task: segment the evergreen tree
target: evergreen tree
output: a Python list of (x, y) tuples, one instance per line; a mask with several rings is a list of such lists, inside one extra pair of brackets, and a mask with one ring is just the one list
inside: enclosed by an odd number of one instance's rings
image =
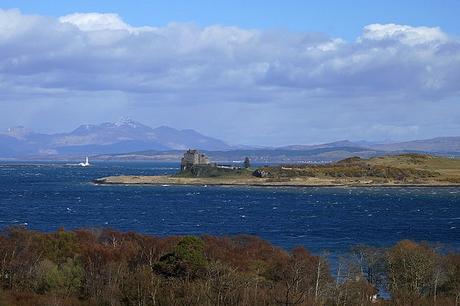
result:
[(244, 168), (246, 169), (250, 168), (251, 164), (250, 166), (250, 161), (248, 157), (245, 157), (244, 164)]

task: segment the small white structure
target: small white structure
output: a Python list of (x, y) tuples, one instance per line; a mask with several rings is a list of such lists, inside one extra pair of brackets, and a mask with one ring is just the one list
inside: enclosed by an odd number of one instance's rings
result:
[(85, 162), (82, 162), (78, 164), (79, 166), (86, 167), (90, 166), (89, 159), (87, 156)]
[(225, 169), (236, 170), (240, 169), (240, 167), (231, 165), (221, 165), (217, 164), (216, 167), (218, 168)]

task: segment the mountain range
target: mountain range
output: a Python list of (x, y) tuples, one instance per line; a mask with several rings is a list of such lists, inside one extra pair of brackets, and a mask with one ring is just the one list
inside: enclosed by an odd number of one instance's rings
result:
[(125, 152), (144, 150), (184, 150), (191, 147), (206, 150), (227, 150), (233, 147), (220, 140), (205, 136), (191, 129), (179, 130), (165, 126), (153, 128), (129, 119), (125, 119), (114, 123), (104, 123), (97, 125), (82, 125), (68, 133), (46, 134), (36, 133), (23, 127), (14, 127), (0, 134), (0, 157), (38, 157), (90, 155), (101, 154), (113, 154)]
[(404, 142), (388, 143), (382, 144), (363, 141), (353, 142), (347, 140), (315, 145), (293, 145), (276, 148), (283, 150), (307, 150), (329, 148), (341, 148), (345, 147), (364, 148), (377, 151), (394, 152), (419, 152), (447, 155), (451, 154), (456, 155), (460, 154), (460, 137), (436, 137), (436, 138), (408, 141)]
[(165, 126), (154, 128), (129, 119), (124, 119), (114, 123), (108, 122), (96, 125), (90, 124), (82, 125), (70, 132), (66, 133), (47, 134), (37, 133), (23, 127), (14, 127), (0, 134), (0, 158), (32, 159), (77, 158), (87, 155), (110, 159), (114, 158), (131, 159), (141, 159), (176, 160), (183, 150), (194, 148), (205, 151), (215, 160), (223, 160), (228, 161), (239, 160), (245, 156), (250, 156), (255, 160), (262, 162), (279, 161), (329, 161), (354, 156), (368, 157), (386, 154), (412, 152), (434, 154), (448, 156), (460, 156), (460, 137), (444, 137), (395, 143), (382, 144), (363, 141), (355, 142), (346, 140), (316, 145), (293, 145), (280, 147), (232, 146), (221, 140), (203, 135), (191, 129), (179, 130)]

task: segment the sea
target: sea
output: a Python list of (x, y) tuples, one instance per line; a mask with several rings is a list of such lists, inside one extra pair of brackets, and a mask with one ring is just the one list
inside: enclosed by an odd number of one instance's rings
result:
[(15, 226), (23, 226), (32, 230), (53, 231), (62, 228), (69, 230), (81, 228), (110, 228), (122, 231), (132, 231), (159, 236), (178, 235), (216, 235), (221, 236), (245, 234), (256, 235), (282, 248), (290, 249), (296, 246), (303, 246), (316, 254), (326, 253), (339, 255), (348, 252), (354, 245), (389, 246), (402, 239), (430, 242), (457, 251), (460, 247), (460, 188), (454, 187), (439, 188), (403, 187), (333, 187), (252, 187), (230, 186), (140, 186), (114, 185), (104, 186), (92, 184), (93, 179), (111, 175), (151, 175), (172, 174), (179, 170), (178, 163), (132, 162), (108, 162), (96, 161), (91, 167), (81, 167), (67, 162), (0, 162), (0, 229)]

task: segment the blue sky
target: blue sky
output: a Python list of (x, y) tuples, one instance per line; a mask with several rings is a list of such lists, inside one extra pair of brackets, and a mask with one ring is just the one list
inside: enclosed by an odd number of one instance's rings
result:
[(440, 1), (0, 1), (0, 130), (16, 125), (24, 125), (40, 132), (54, 132), (73, 129), (80, 124), (112, 121), (127, 116), (152, 126), (167, 125), (178, 128), (191, 128), (231, 143), (270, 145), (325, 142), (344, 139), (377, 141), (414, 139), (460, 135), (460, 22), (457, 14), (460, 10), (460, 1)]

